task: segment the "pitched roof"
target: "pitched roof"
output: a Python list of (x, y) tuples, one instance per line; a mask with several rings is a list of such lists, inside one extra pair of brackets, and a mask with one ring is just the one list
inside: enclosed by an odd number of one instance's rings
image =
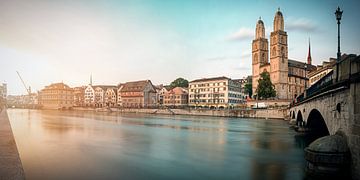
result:
[(99, 87), (105, 91), (109, 88), (117, 89), (117, 87), (113, 85), (95, 85), (97, 86), (92, 86), (94, 90), (95, 89), (98, 87)]
[(171, 93), (176, 94), (187, 94), (188, 92), (188, 90), (184, 88), (180, 87), (176, 87), (167, 92), (169, 94), (173, 94)]
[(192, 81), (189, 83), (198, 82), (209, 81), (222, 80), (227, 79), (225, 80), (230, 80), (230, 78), (223, 76), (219, 77), (207, 78), (197, 79)]
[(121, 88), (121, 92), (140, 92), (144, 91), (145, 88), (148, 83), (150, 83), (151, 86), (153, 86), (150, 80), (143, 80), (141, 81), (137, 81), (129, 82), (125, 83), (122, 89)]

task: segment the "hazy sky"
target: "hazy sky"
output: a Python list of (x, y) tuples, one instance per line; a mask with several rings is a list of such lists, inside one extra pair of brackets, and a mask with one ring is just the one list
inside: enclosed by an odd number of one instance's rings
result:
[(265, 24), (267, 38), (273, 27), (273, 17), (279, 6), (285, 17), (285, 30), (288, 34), (289, 58), (306, 62), (308, 47), (308, 38), (311, 37), (311, 43), (313, 62), (317, 64), (331, 57), (336, 57), (337, 33), (334, 11), (338, 5), (344, 10), (342, 24), (342, 52), (360, 54), (360, 13), (358, 9), (360, 1), (333, 0), (313, 1), (291, 1), (259, 0), (255, 1), (221, 0), (157, 0), (99, 1), (81, 0), (37, 1), (28, 0), (20, 1), (14, 0), (8, 1), (0, 0), (0, 82), (7, 82), (9, 94), (25, 94), (25, 90), (15, 71), (20, 72), (26, 83), (34, 90), (38, 90), (51, 83), (62, 81), (71, 86), (88, 85), (90, 74), (92, 74), (94, 84), (114, 84), (134, 80), (151, 79), (154, 84), (167, 84), (179, 76), (191, 80), (204, 77), (227, 76), (231, 78), (240, 78), (251, 74), (251, 43), (255, 33), (255, 26), (260, 15)]

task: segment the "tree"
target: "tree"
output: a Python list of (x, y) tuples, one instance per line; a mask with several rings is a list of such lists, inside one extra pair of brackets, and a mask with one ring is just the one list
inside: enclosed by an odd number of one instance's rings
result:
[(252, 97), (252, 92), (253, 94), (252, 89), (252, 83), (247, 83), (246, 85), (245, 83), (244, 89), (245, 93), (249, 95), (249, 97)]
[(276, 96), (276, 92), (274, 86), (271, 81), (270, 78), (270, 74), (267, 72), (262, 72), (260, 75), (260, 79), (258, 81), (258, 86), (256, 90), (256, 91), (258, 98), (262, 99), (266, 99), (271, 97), (275, 97)]
[(187, 80), (183, 78), (177, 78), (177, 79), (172, 82), (171, 81), (170, 87), (172, 88), (176, 87), (180, 87), (187, 88), (188, 86), (188, 80)]

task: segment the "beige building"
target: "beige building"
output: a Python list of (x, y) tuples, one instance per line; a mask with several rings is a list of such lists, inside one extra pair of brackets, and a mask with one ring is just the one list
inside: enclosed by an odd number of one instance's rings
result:
[(172, 107), (184, 107), (188, 105), (188, 90), (184, 88), (180, 87), (176, 87), (164, 93), (163, 99), (163, 103), (165, 106)]
[(313, 71), (308, 74), (309, 82), (310, 82), (310, 86), (314, 84), (323, 77), (332, 71), (333, 71), (333, 68), (336, 64), (336, 59), (331, 57), (329, 61), (325, 61), (320, 65), (316, 66), (316, 70)]
[(194, 80), (189, 83), (189, 105), (192, 106), (200, 107), (217, 108), (234, 107), (242, 103), (241, 85), (239, 82), (226, 77), (215, 77), (213, 78), (206, 78)]
[(67, 85), (63, 83), (55, 83), (45, 87), (45, 88), (40, 91), (39, 96), (39, 103), (43, 108), (48, 109), (69, 109), (73, 107), (74, 99), (73, 89), (71, 88)]
[[(273, 31), (270, 36), (270, 45), (268, 45), (268, 41), (265, 36), (265, 26), (263, 21), (259, 19), (256, 26), (255, 38), (252, 43), (252, 78), (253, 94), (256, 95), (256, 90), (258, 85), (258, 81), (262, 72), (269, 72), (271, 80), (275, 87), (276, 93), (276, 99), (289, 100), (302, 93), (308, 80), (306, 75), (309, 71), (313, 70), (315, 66), (311, 65), (311, 60), (306, 63), (294, 60), (288, 60), (288, 53), (287, 34), (284, 30), (284, 21), (283, 14), (278, 10), (275, 14), (273, 25), (274, 27)], [(270, 56), (270, 63), (269, 60), (269, 54)]]
[(82, 86), (80, 87), (75, 87), (73, 88), (74, 98), (74, 106), (81, 107), (85, 105), (85, 92), (86, 86)]
[(135, 108), (152, 107), (156, 106), (156, 91), (153, 85), (150, 80), (142, 80), (144, 81), (139, 81), (129, 82), (125, 83), (123, 87), (120, 91), (120, 93), (122, 101), (122, 107)]
[(155, 86), (156, 92), (156, 96), (157, 100), (156, 100), (158, 105), (163, 105), (164, 103), (164, 99), (165, 93), (166, 93), (170, 90), (169, 86), (164, 86), (161, 84), (162, 85)]

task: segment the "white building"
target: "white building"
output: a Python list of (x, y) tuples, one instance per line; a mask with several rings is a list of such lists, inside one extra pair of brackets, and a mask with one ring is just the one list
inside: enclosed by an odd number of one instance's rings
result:
[(120, 107), (122, 107), (122, 100), (121, 93), (120, 93), (122, 89), (124, 86), (125, 85), (120, 83), (117, 88), (117, 105)]
[(85, 88), (84, 101), (85, 106), (91, 106), (91, 107), (95, 105), (95, 90), (91, 84), (90, 84)]
[(215, 77), (213, 78), (206, 78), (194, 80), (189, 83), (189, 105), (192, 106), (200, 107), (217, 108), (234, 107), (241, 104), (243, 97), (241, 91), (241, 85), (239, 82), (226, 77)]

